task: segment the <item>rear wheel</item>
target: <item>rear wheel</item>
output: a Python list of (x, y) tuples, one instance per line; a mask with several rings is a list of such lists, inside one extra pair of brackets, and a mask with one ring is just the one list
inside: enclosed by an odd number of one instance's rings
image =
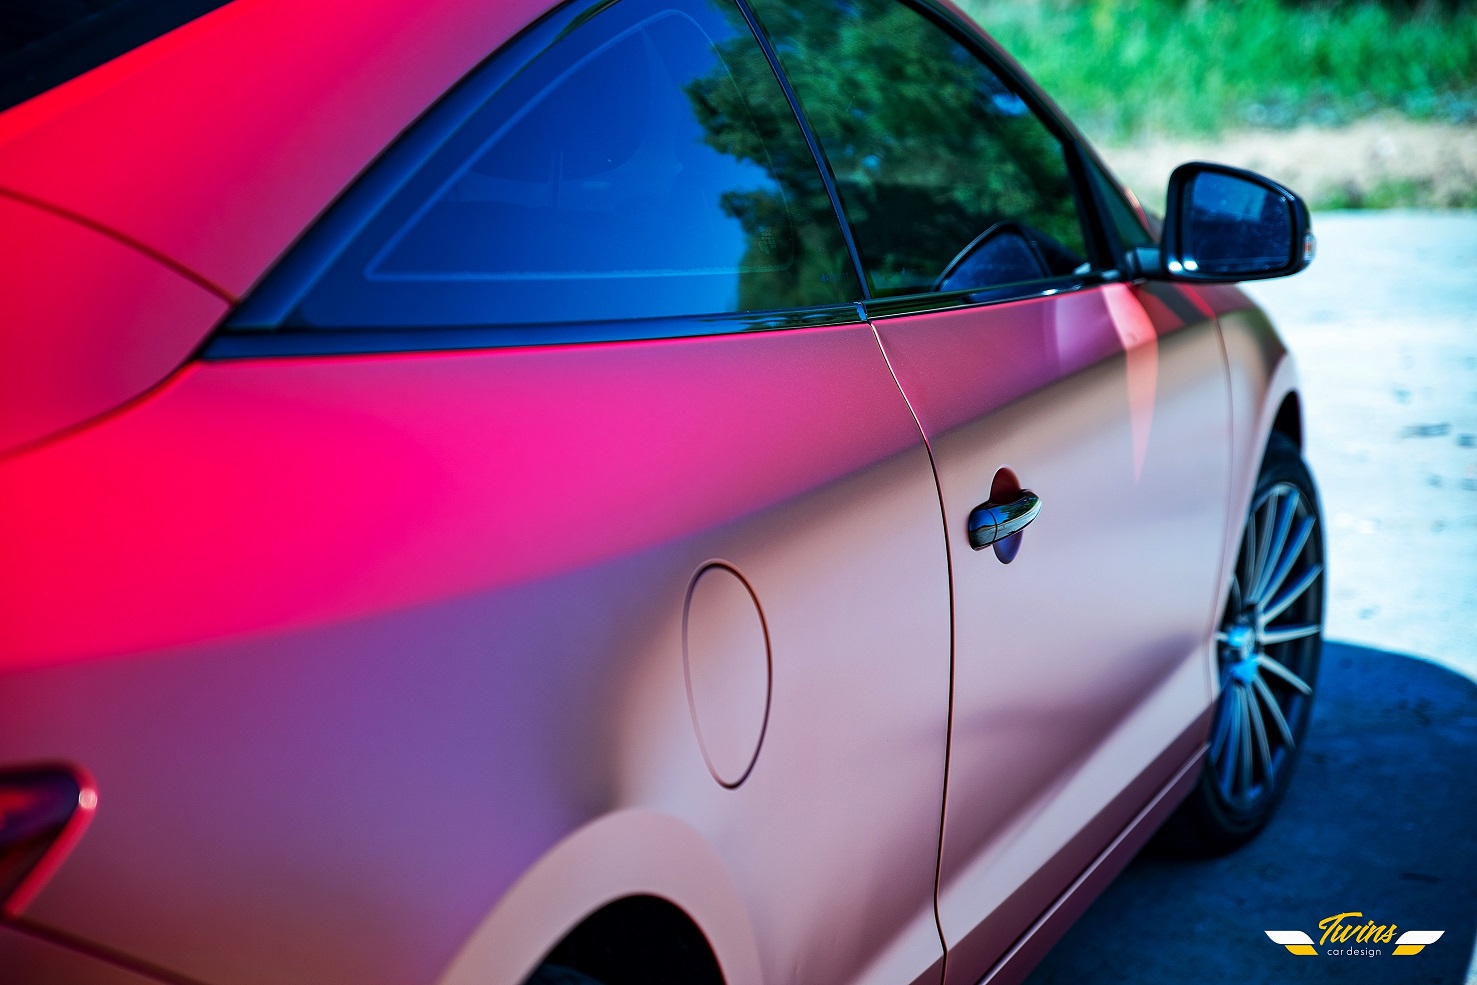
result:
[(603, 983), (577, 970), (553, 964), (545, 963), (540, 965), (526, 981), (524, 985), (603, 985)]
[(685, 912), (667, 900), (646, 894), (618, 899), (589, 915), (543, 958), (543, 963), (524, 981), (523, 985), (723, 985), (723, 974), (704, 934)]
[(1296, 445), (1279, 433), (1272, 434), (1244, 529), (1227, 599), (1217, 634), (1219, 689), (1205, 765), (1196, 787), (1163, 830), (1162, 843), (1182, 853), (1205, 855), (1225, 854), (1250, 840), (1267, 824), (1288, 788), (1310, 715), (1320, 658), (1324, 613), (1324, 545), (1316, 487)]

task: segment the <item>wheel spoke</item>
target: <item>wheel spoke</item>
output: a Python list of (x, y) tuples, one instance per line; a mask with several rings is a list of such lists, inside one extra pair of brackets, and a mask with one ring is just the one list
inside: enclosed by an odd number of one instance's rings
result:
[(1248, 715), (1252, 725), (1252, 731), (1265, 782), (1270, 784), (1272, 769), (1270, 751), (1263, 714), (1254, 696), (1248, 692), (1246, 703), (1248, 707)]
[(1285, 590), (1260, 613), (1260, 621), (1264, 627), (1294, 603), (1321, 574), (1323, 566), (1315, 564), (1305, 571), (1294, 584)]
[(1258, 529), (1256, 543), (1256, 551), (1251, 574), (1248, 580), (1248, 587), (1254, 591), (1255, 587), (1261, 580), (1267, 564), (1277, 505), (1281, 493), (1275, 490), (1261, 509), (1266, 515), (1259, 518), (1257, 523)]
[(1239, 731), (1240, 735), (1239, 769), (1240, 785), (1244, 793), (1250, 793), (1252, 778), (1252, 741), (1250, 723), (1251, 714), (1243, 688), (1237, 691), (1241, 718)]
[(1284, 550), (1300, 498), (1299, 493), (1294, 489), (1289, 489), (1274, 511), (1274, 526), (1269, 551), (1262, 568), (1259, 579), (1250, 592), (1250, 599), (1254, 603), (1264, 598), (1268, 591), (1268, 583), (1284, 558)]
[(1258, 666), (1274, 674), (1305, 695), (1312, 695), (1312, 689), (1307, 683), (1278, 661), (1264, 653), (1257, 656)]
[(1240, 585), (1248, 585), (1252, 584), (1253, 567), (1255, 563), (1257, 536), (1257, 520), (1255, 510), (1248, 517), (1247, 524), (1243, 534), (1243, 541), (1240, 560), (1241, 576)]
[(1262, 631), (1261, 640), (1264, 645), (1272, 645), (1288, 642), (1317, 634), (1321, 630), (1321, 626), (1317, 624), (1309, 624), (1294, 626), (1280, 626)]
[(1291, 730), (1275, 697), (1265, 682), (1259, 676), (1253, 679), (1253, 686), (1270, 713), (1273, 721), (1285, 744), (1289, 750), (1295, 747)]
[(1210, 758), (1212, 762), (1217, 762), (1228, 737), (1231, 723), (1230, 708), (1232, 700), (1229, 690), (1235, 684), (1228, 687), (1223, 687), (1222, 698), (1220, 704), (1220, 711), (1210, 751)]
[(1265, 587), (1255, 601), (1260, 602), (1278, 591), (1294, 566), (1315, 525), (1315, 520), (1312, 516), (1304, 518), (1292, 540), (1292, 545), (1280, 555), (1278, 562)]
[(1231, 578), (1229, 593), (1230, 593), (1230, 611), (1233, 613), (1240, 613), (1244, 606), (1244, 602), (1243, 595), (1239, 579), (1234, 572)]

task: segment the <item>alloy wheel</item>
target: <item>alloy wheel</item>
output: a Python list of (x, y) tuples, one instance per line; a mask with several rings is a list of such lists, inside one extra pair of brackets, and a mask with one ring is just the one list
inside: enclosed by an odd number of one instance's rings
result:
[(1295, 484), (1283, 481), (1262, 490), (1249, 513), (1222, 623), (1216, 637), (1219, 651), (1220, 689), (1209, 749), (1209, 775), (1224, 805), (1236, 812), (1251, 812), (1277, 791), (1304, 730), (1313, 694), (1312, 678), (1323, 627), (1322, 546), (1317, 509)]

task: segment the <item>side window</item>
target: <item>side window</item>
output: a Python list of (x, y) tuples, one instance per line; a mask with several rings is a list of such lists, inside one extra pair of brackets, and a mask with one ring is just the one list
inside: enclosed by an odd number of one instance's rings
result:
[(832, 167), (873, 297), (986, 288), (1089, 272), (1088, 252), (1063, 146), (1016, 93), (968, 48), (937, 23), (899, 0), (754, 0), (753, 4)]
[(732, 0), (623, 0), (579, 21), (479, 105), (382, 205), (305, 293), (287, 323), (318, 328), (398, 328), (544, 324), (782, 309), (854, 301), (860, 290), (818, 169), (764, 54)]

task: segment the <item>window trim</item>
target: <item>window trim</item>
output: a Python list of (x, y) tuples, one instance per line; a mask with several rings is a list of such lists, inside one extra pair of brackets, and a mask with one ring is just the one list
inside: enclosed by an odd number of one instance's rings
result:
[(872, 299), (861, 304), (869, 320), (988, 306), (1060, 295), (1088, 289), (1120, 280), (1122, 276), (1115, 270), (1110, 270), (1002, 285), (996, 287), (946, 292), (931, 292)]
[(286, 328), (219, 332), (206, 343), (200, 357), (209, 360), (247, 358), (424, 352), (534, 347), (609, 342), (633, 342), (862, 324), (867, 319), (859, 302), (816, 307), (759, 312), (743, 312), (589, 322), (427, 328), (345, 329)]

